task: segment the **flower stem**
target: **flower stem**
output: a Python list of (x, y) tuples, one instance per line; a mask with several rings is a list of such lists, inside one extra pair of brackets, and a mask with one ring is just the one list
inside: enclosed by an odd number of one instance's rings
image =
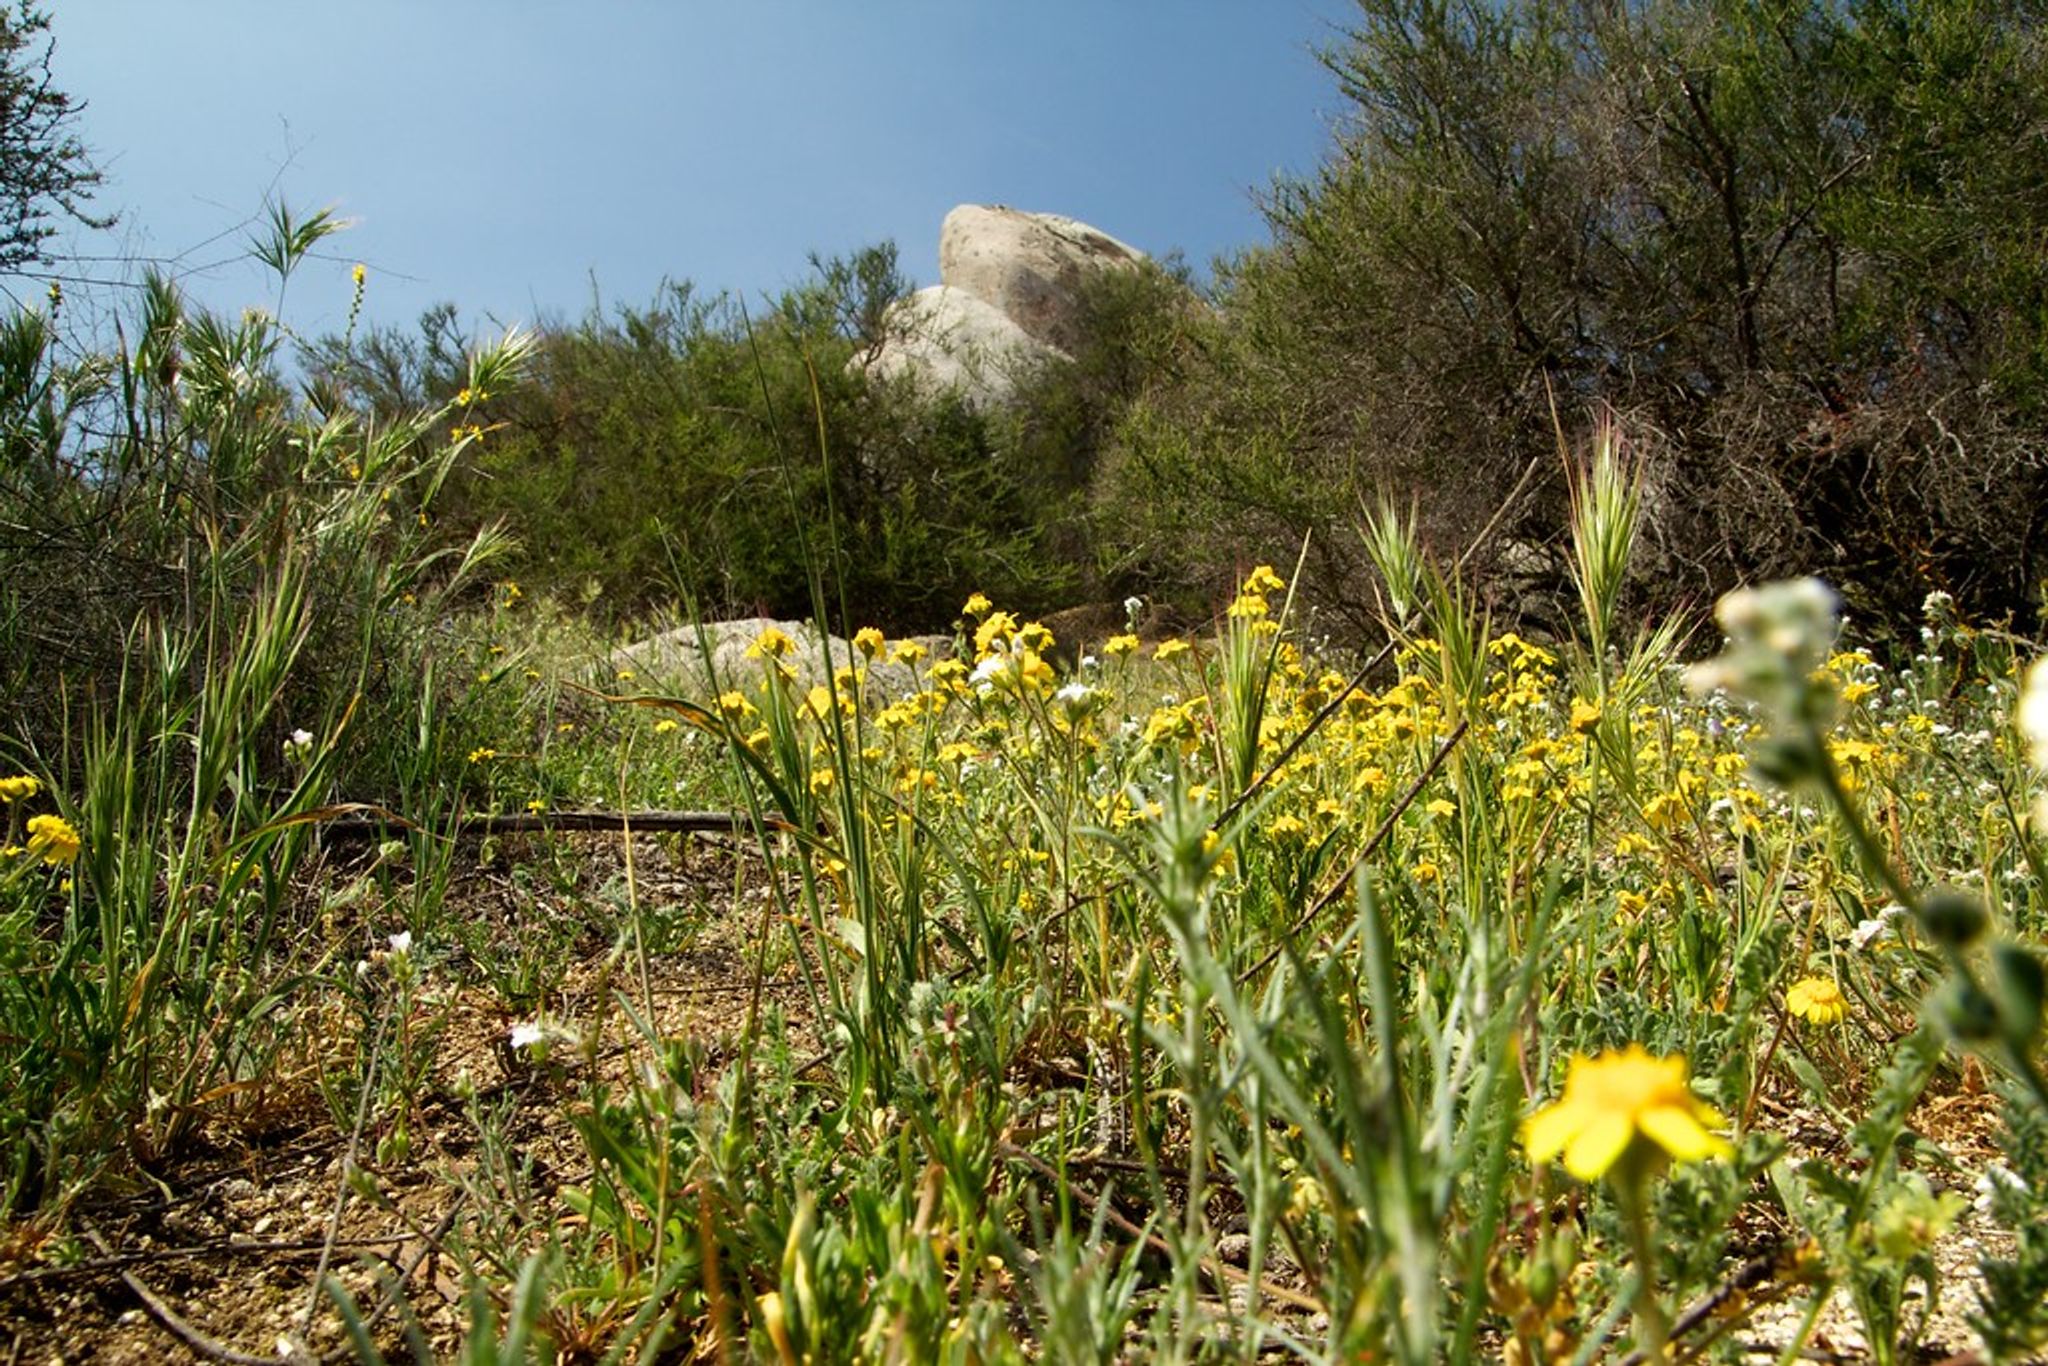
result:
[(1669, 1326), (1657, 1294), (1656, 1259), (1648, 1212), (1647, 1175), (1643, 1163), (1630, 1154), (1614, 1169), (1614, 1190), (1623, 1214), (1637, 1270), (1637, 1288), (1634, 1306), (1637, 1346), (1645, 1366), (1666, 1366)]

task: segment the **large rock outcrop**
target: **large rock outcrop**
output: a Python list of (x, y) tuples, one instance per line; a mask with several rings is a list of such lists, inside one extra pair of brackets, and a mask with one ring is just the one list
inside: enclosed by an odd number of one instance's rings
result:
[(893, 305), (886, 320), (887, 339), (869, 363), (870, 375), (888, 381), (905, 375), (928, 399), (950, 389), (971, 406), (982, 407), (1006, 402), (1024, 380), (1048, 361), (1061, 358), (1061, 353), (1035, 339), (996, 306), (964, 290), (943, 284), (922, 289)]
[(1082, 222), (1059, 215), (1027, 212), (1003, 206), (960, 205), (947, 214), (940, 231), (939, 258), (941, 282), (992, 303), (1035, 340), (1065, 352), (1073, 352), (1084, 340), (1083, 291), (1090, 278), (1107, 270), (1134, 269), (1145, 259), (1142, 252)]
[(1088, 282), (1103, 271), (1138, 268), (1144, 253), (1076, 219), (997, 206), (960, 205), (946, 215), (939, 238), (941, 284), (917, 291), (891, 309), (882, 341), (866, 362), (870, 375), (887, 381), (906, 376), (927, 396), (952, 391), (973, 407), (1006, 403), (1037, 366), (1067, 358), (1085, 339), (1084, 297)]

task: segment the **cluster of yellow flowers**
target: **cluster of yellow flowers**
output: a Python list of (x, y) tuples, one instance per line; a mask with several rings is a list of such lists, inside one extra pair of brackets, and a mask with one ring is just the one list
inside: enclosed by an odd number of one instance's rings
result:
[[(1436, 640), (1409, 639), (1397, 654), (1398, 675), (1376, 692), (1316, 663), (1284, 637), (1272, 596), (1287, 584), (1263, 564), (1241, 582), (1223, 616), (1225, 636), (1214, 655), (1178, 638), (1156, 645), (1153, 673), (1128, 667), (1145, 649), (1135, 630), (1110, 633), (1067, 679), (1052, 666), (1053, 631), (974, 594), (965, 604), (959, 656), (927, 663), (924, 648), (864, 627), (851, 638), (856, 659), (829, 682), (796, 691), (798, 643), (770, 626), (746, 650), (762, 667), (758, 684), (722, 692), (713, 709), (756, 753), (768, 754), (772, 724), (788, 727), (806, 761), (795, 790), (973, 811), (972, 841), (997, 851), (1019, 905), (1045, 903), (1025, 882), (1041, 834), (1006, 789), (1059, 757), (1094, 823), (1111, 831), (1160, 816), (1172, 782), (1186, 782), (1184, 797), (1214, 806), (1223, 780), (1209, 769), (1245, 713), (1225, 710), (1233, 645), (1248, 633), (1273, 641), (1256, 652), (1264, 698), (1254, 739), (1262, 812), (1245, 837), (1284, 867), (1304, 867), (1311, 852), (1399, 817), (1397, 860), (1418, 897), (1455, 896), (1468, 855), (1457, 792), (1487, 792), (1508, 820), (1502, 832), (1535, 853), (1554, 830), (1599, 832), (1589, 851), (1623, 933), (1654, 932), (1656, 911), (1681, 905), (1720, 845), (1795, 818), (1793, 807), (1752, 780), (1748, 751), (1760, 727), (1724, 701), (1677, 705), (1636, 693), (1584, 695), (1565, 688), (1557, 653), (1514, 633), (1488, 642), (1484, 678), (1449, 695), (1449, 651)], [(1684, 1057), (1654, 1057), (1636, 1045), (1571, 1061), (1560, 1097), (1528, 1117), (1523, 1136), (1530, 1157), (1591, 1180), (1629, 1158), (1634, 1167), (1727, 1156), (1722, 1116), (1693, 1094)], [(1847, 784), (1885, 799), (1943, 729), (1921, 711), (1877, 704), (1884, 673), (1861, 651), (1815, 654), (1808, 667), (1852, 709), (1831, 753)], [(1845, 1019), (1850, 1001), (1833, 975), (1795, 979), (1782, 1000), (1789, 1017), (1820, 1027)], [(1462, 720), (1470, 731), (1454, 767), (1470, 775), (1397, 807)], [(2027, 716), (2040, 730), (2036, 759), (2048, 769), (2048, 666), (2042, 666)], [(870, 666), (908, 665), (910, 683), (885, 691), (868, 683)], [(1236, 862), (1222, 862), (1217, 876), (1245, 876)], [(827, 743), (837, 725), (849, 747)]]
[[(25, 825), (26, 844), (15, 844), (10, 839), (0, 851), (0, 857), (26, 857), (50, 866), (70, 866), (82, 851), (82, 841), (76, 827), (59, 815), (43, 813), (27, 817)], [(31, 775), (18, 774), (0, 779), (0, 803), (15, 809), (18, 820), (18, 807), (40, 794), (44, 789), (43, 781)]]

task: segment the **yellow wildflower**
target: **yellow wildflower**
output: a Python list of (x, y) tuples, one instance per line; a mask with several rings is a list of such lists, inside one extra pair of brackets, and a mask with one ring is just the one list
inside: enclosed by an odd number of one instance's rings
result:
[(1054, 670), (1037, 654), (1028, 650), (1019, 657), (1017, 671), (1020, 684), (1030, 690), (1040, 692), (1047, 690), (1055, 680)]
[(1435, 862), (1425, 859), (1414, 864), (1409, 870), (1411, 878), (1416, 882), (1422, 884), (1434, 883), (1440, 880), (1441, 870)]
[(1165, 641), (1156, 647), (1154, 654), (1155, 660), (1162, 662), (1175, 658), (1187, 652), (1190, 647), (1185, 640), (1174, 639)]
[(1255, 620), (1265, 618), (1270, 610), (1266, 599), (1262, 594), (1246, 592), (1237, 596), (1228, 609), (1228, 615), (1233, 618)]
[(70, 823), (55, 815), (44, 814), (30, 818), (27, 824), (27, 852), (32, 857), (38, 857), (47, 865), (69, 865), (75, 860), (82, 847), (78, 831)]
[(1571, 732), (1578, 735), (1588, 735), (1598, 728), (1601, 717), (1601, 711), (1597, 704), (1584, 700), (1575, 700), (1572, 705), (1569, 724)]
[(1133, 654), (1139, 647), (1140, 642), (1136, 634), (1121, 634), (1108, 638), (1103, 647), (1103, 653), (1112, 658), (1121, 658)]
[(1846, 1000), (1836, 981), (1823, 977), (1810, 977), (1798, 981), (1789, 989), (1786, 999), (1787, 1009), (1795, 1016), (1815, 1024), (1827, 1024), (1842, 1020), (1847, 1010)]
[(497, 753), (493, 748), (481, 747), (471, 751), (468, 757), (468, 762), (472, 764), (480, 764), (495, 758)]
[(367, 273), (366, 266), (358, 261), (352, 268), (351, 275), (354, 286), (359, 289), (364, 285)]
[(1274, 841), (1292, 841), (1300, 839), (1306, 835), (1306, 826), (1299, 818), (1290, 814), (1283, 814), (1273, 818), (1268, 824), (1267, 832)]
[(1259, 594), (1284, 591), (1286, 585), (1284, 580), (1279, 577), (1272, 566), (1263, 564), (1255, 567), (1242, 585), (1241, 592), (1248, 594)]
[(727, 720), (735, 722), (754, 714), (756, 710), (744, 693), (736, 690), (730, 690), (720, 694), (717, 700), (717, 705), (720, 712)]
[(659, 734), (671, 733), (679, 729), (679, 722), (672, 718), (666, 718), (656, 722), (653, 728), (654, 733)]
[(910, 640), (898, 641), (892, 652), (891, 657), (894, 662), (907, 665), (912, 665), (923, 659), (927, 653), (926, 648), (920, 643)]
[(777, 627), (771, 626), (763, 630), (746, 649), (745, 657), (749, 659), (783, 659), (794, 651), (795, 645), (789, 636)]
[(0, 802), (9, 803), (34, 797), (41, 789), (40, 780), (30, 775), (17, 775), (0, 779)]
[(1566, 1170), (1582, 1180), (1598, 1179), (1634, 1148), (1642, 1157), (1691, 1161), (1732, 1155), (1729, 1143), (1709, 1130), (1726, 1122), (1720, 1114), (1697, 1098), (1688, 1085), (1686, 1061), (1681, 1057), (1654, 1058), (1636, 1043), (1625, 1050), (1572, 1058), (1562, 1098), (1532, 1114), (1523, 1124), (1522, 1138), (1531, 1160), (1542, 1162), (1562, 1154)]
[(1517, 670), (1526, 670), (1535, 667), (1547, 667), (1556, 665), (1556, 656), (1547, 650), (1528, 641), (1513, 633), (1507, 633), (1490, 642), (1488, 648), (1490, 653), (1503, 656), (1514, 653), (1513, 667)]
[(853, 643), (856, 649), (869, 660), (879, 659), (884, 652), (886, 643), (884, 635), (879, 629), (872, 627), (863, 627), (854, 634)]
[(834, 691), (822, 685), (817, 685), (808, 690), (804, 706), (806, 711), (815, 719), (822, 721), (828, 717), (836, 705), (841, 714), (850, 715), (855, 711), (853, 700), (842, 692), (835, 695)]
[(1006, 611), (995, 611), (988, 614), (976, 630), (974, 641), (977, 657), (984, 657), (999, 645), (1006, 645), (1017, 632), (1018, 624), (1014, 616)]
[(1653, 796), (1643, 805), (1643, 817), (1652, 829), (1663, 831), (1676, 828), (1689, 814), (1685, 801), (1675, 793), (1665, 792)]
[(1197, 741), (1199, 732), (1190, 704), (1182, 704), (1175, 706), (1164, 706), (1156, 710), (1148, 717), (1144, 732), (1144, 740), (1147, 745), (1157, 745), (1170, 740), (1184, 746), (1191, 746)]
[(962, 609), (964, 614), (972, 616), (979, 616), (989, 611), (992, 605), (989, 599), (982, 592), (974, 592), (969, 598)]

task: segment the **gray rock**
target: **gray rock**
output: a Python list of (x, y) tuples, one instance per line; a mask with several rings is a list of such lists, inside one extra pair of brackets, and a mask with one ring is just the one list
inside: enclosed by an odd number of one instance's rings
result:
[[(893, 699), (913, 691), (917, 682), (910, 666), (883, 661), (867, 664), (849, 640), (820, 634), (811, 623), (759, 617), (704, 623), (701, 638), (697, 626), (679, 627), (616, 650), (606, 663), (613, 673), (631, 670), (636, 687), (707, 701), (715, 691), (735, 687), (752, 692), (761, 676), (761, 661), (745, 657), (747, 649), (770, 626), (780, 629), (796, 646), (787, 662), (797, 671), (796, 686), (804, 690), (823, 682), (828, 674), (827, 651), (832, 669), (858, 662), (868, 668), (869, 694)], [(914, 637), (927, 648), (927, 658), (917, 666), (921, 670), (953, 652), (950, 637)]]
[(922, 289), (895, 304), (886, 317), (884, 339), (866, 365), (871, 377), (887, 382), (907, 376), (927, 399), (952, 391), (971, 407), (986, 408), (1006, 403), (1024, 381), (1049, 361), (1065, 358), (1063, 354), (1033, 338), (994, 305), (966, 291), (943, 284)]
[(1063, 352), (1073, 352), (1085, 339), (1085, 320), (1081, 314), (1082, 291), (1092, 275), (1105, 271), (1136, 269), (1145, 258), (1142, 252), (1081, 221), (1059, 215), (1027, 212), (1003, 206), (960, 205), (948, 214), (941, 228), (939, 254), (941, 281), (992, 305), (1036, 341)]

